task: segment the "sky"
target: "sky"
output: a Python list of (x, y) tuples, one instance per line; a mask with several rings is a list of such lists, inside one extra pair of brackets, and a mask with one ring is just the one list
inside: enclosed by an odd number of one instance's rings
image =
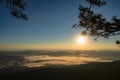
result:
[[(78, 8), (80, 4), (85, 5), (89, 5), (83, 0), (24, 0), (27, 4), (27, 6), (25, 12), (26, 13), (28, 17), (28, 21), (23, 20), (19, 19), (16, 18), (11, 15), (10, 16), (9, 9), (8, 9), (2, 4), (0, 7), (1, 12), (0, 13), (0, 50), (44, 50), (63, 49), (82, 50), (120, 50), (120, 49), (115, 43), (114, 44), (115, 40), (120, 39), (119, 36), (114, 37), (110, 37), (110, 39), (107, 39), (101, 38), (97, 41), (94, 41), (94, 38), (89, 36), (86, 36), (86, 43), (83, 45), (77, 43), (76, 39), (79, 35), (80, 37), (80, 31), (84, 30), (82, 28), (76, 29), (71, 29), (72, 25), (79, 22), (78, 16), (79, 10), (78, 12)], [(104, 15), (108, 21), (113, 15), (118, 15), (119, 18), (120, 14), (119, 6), (120, 0), (105, 0), (107, 1), (107, 5), (102, 8), (94, 8), (95, 11), (103, 13), (103, 17)]]

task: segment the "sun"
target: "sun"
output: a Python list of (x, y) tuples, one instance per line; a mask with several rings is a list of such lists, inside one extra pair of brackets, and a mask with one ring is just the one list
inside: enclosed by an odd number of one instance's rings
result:
[(80, 36), (77, 38), (77, 42), (80, 44), (85, 44), (86, 42), (86, 38), (84, 36)]

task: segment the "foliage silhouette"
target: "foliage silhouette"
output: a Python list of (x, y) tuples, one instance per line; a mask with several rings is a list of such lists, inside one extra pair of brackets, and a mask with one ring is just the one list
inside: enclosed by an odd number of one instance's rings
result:
[(11, 9), (10, 10), (10, 14), (17, 18), (21, 19), (28, 20), (27, 16), (24, 12), (26, 6), (27, 6), (25, 2), (22, 0), (0, 0), (0, 4), (5, 4), (7, 8)]
[[(120, 35), (120, 19), (118, 18), (116, 17), (118, 16), (113, 16), (111, 19), (111, 21), (107, 21), (106, 18), (103, 17), (102, 14), (94, 13), (96, 12), (92, 9), (95, 7), (101, 7), (107, 4), (106, 3), (104, 0), (87, 0), (85, 1), (89, 3), (89, 6), (87, 7), (80, 5), (79, 8), (79, 12), (80, 10), (79, 14), (78, 19), (79, 17), (79, 22), (78, 24), (74, 24), (73, 27), (73, 28), (77, 28), (82, 27), (86, 29), (80, 33), (83, 35), (87, 35), (94, 36), (96, 41), (99, 37), (108, 38), (111, 36)], [(120, 41), (118, 40), (117, 39), (116, 44), (120, 46)]]

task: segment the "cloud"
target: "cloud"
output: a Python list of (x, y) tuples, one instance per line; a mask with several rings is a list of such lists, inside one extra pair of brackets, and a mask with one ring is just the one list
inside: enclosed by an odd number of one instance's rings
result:
[(81, 56), (83, 57), (77, 56), (59, 56), (55, 57), (55, 56), (44, 55), (40, 55), (36, 56), (37, 55), (33, 55), (31, 56), (27, 56), (23, 57), (25, 58), (27, 62), (24, 64), (23, 65), (23, 66), (32, 67), (39, 67), (49, 65), (75, 65), (84, 64), (90, 62), (97, 62), (110, 61), (108, 60), (103, 60), (99, 58), (89, 57), (85, 57)]

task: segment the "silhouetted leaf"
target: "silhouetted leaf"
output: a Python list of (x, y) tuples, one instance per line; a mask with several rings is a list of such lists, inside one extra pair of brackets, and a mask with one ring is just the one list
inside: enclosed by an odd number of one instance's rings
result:
[[(88, 31), (85, 32), (81, 32), (81, 34), (86, 35), (86, 32), (87, 32), (87, 35), (94, 36), (97, 38), (98, 37), (100, 37), (107, 38), (108, 40), (109, 36), (120, 35), (119, 32), (120, 34), (120, 19), (118, 18), (116, 17), (118, 16), (113, 16), (111, 19), (111, 21), (106, 21), (106, 18), (103, 17), (101, 13), (96, 13), (93, 8), (92, 6), (102, 7), (102, 6), (106, 4), (105, 0), (85, 0), (90, 4), (89, 7), (83, 6), (80, 5), (79, 8), (79, 16), (78, 14), (79, 22), (79, 26), (78, 24), (77, 29), (78, 27), (82, 27), (86, 29)], [(119, 43), (118, 40), (117, 43)]]
[(0, 0), (0, 3), (5, 3), (6, 7), (8, 7), (10, 10), (11, 15), (12, 15), (17, 18), (21, 19), (28, 20), (27, 15), (24, 13), (22, 12), (25, 10), (26, 4), (23, 0)]

